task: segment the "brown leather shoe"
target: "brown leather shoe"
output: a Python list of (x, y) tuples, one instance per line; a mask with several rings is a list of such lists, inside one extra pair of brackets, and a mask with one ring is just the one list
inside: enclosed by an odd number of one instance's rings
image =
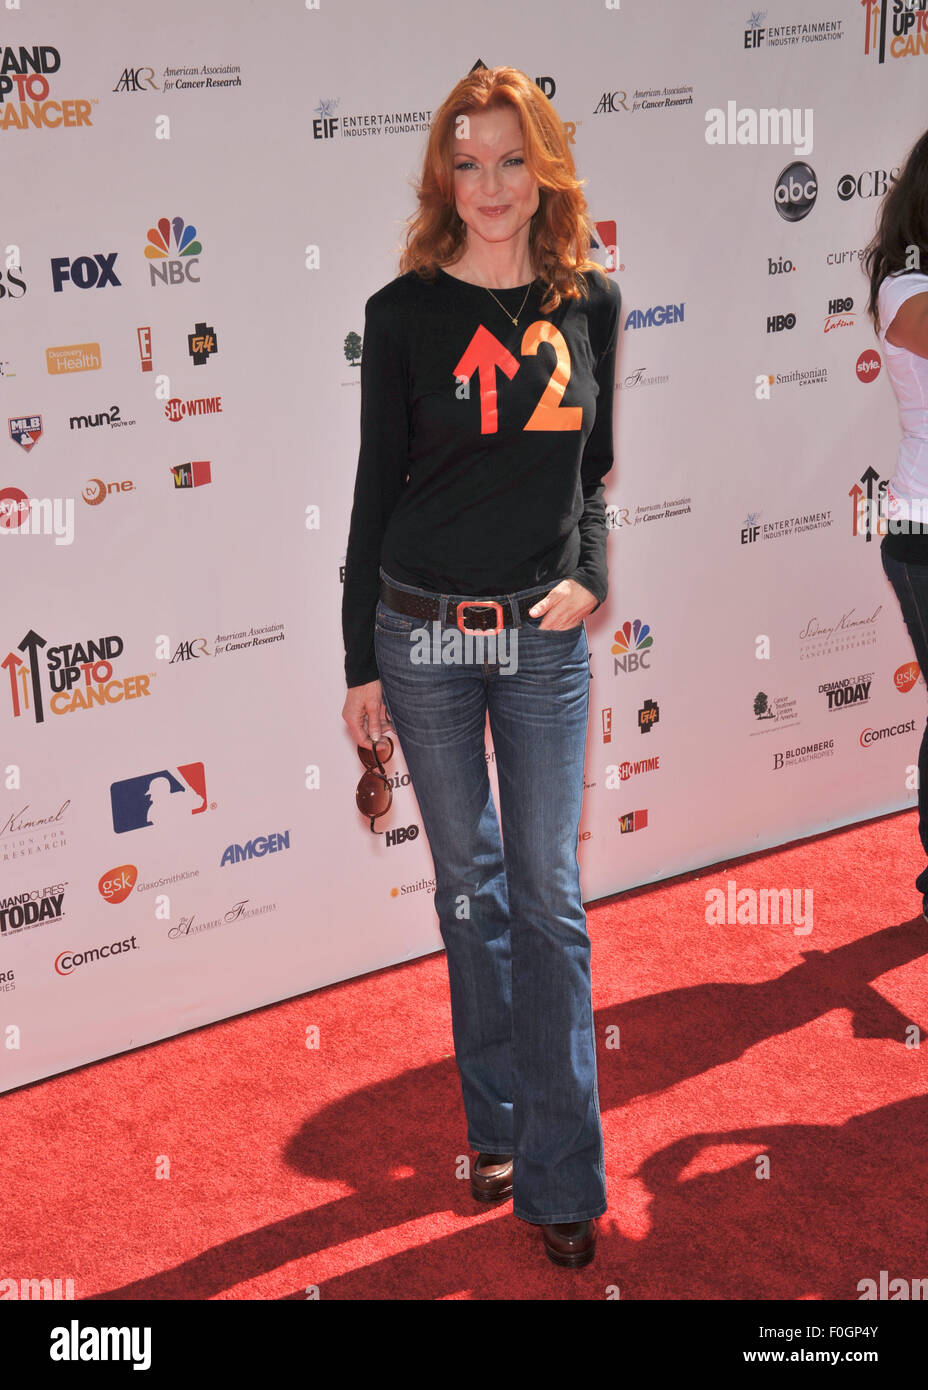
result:
[(502, 1201), (512, 1196), (513, 1188), (513, 1155), (479, 1153), (473, 1165), (470, 1179), (472, 1196), (477, 1200), (490, 1203)]
[(542, 1225), (543, 1242), (546, 1254), (553, 1263), (562, 1267), (577, 1268), (583, 1267), (594, 1258), (597, 1234), (595, 1218), (587, 1221)]

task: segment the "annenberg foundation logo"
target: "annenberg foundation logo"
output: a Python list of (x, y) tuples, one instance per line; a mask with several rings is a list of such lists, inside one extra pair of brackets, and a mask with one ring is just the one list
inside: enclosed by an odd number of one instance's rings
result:
[(215, 809), (216, 803), (207, 803), (204, 763), (179, 764), (173, 771), (166, 768), (112, 783), (110, 788), (113, 824), (116, 833), (172, 824), (184, 828), (189, 825), (189, 816), (204, 812), (207, 808)]
[(150, 283), (153, 288), (159, 283), (165, 285), (180, 285), (186, 282), (200, 283), (198, 268), (203, 249), (194, 226), (185, 223), (183, 217), (177, 216), (170, 220), (162, 216), (156, 226), (148, 229), (144, 254), (150, 263)]
[(63, 908), (64, 889), (68, 886), (66, 882), (30, 890), (9, 896), (0, 896), (0, 940), (21, 932), (47, 923), (60, 921), (64, 915)]
[(116, 634), (49, 646), (46, 638), (30, 629), (19, 643), (17, 649), (9, 652), (0, 665), (8, 670), (12, 714), (14, 718), (23, 717), (31, 708), (36, 725), (45, 721), (46, 700), (51, 712), (57, 715), (112, 705), (150, 695), (150, 681), (155, 673), (139, 673), (123, 676), (114, 675), (114, 664), (124, 652), (123, 638)]
[(808, 163), (797, 161), (784, 168), (777, 179), (774, 191), (774, 204), (781, 217), (789, 222), (796, 222), (805, 218), (811, 211), (817, 199), (818, 187), (815, 172)]
[(928, 57), (928, 0), (860, 0), (864, 10), (864, 54), (875, 57), (882, 65), (888, 53), (892, 59), (913, 56)]
[(99, 99), (71, 98), (52, 99), (49, 78), (58, 74), (61, 66), (60, 52), (47, 44), (30, 47), (0, 47), (0, 131), (92, 126), (91, 107)]
[(131, 950), (139, 949), (135, 935), (129, 938), (104, 945), (98, 948), (89, 948), (81, 952), (63, 951), (56, 958), (54, 964), (55, 971), (60, 975), (69, 975), (79, 967), (98, 962)]

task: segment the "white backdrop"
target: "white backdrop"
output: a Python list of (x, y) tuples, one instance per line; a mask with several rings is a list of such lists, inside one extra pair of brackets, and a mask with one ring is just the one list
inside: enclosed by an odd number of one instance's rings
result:
[[(924, 680), (912, 686), (911, 649), (873, 539), (854, 534), (854, 485), (878, 489), (892, 474), (899, 430), (885, 367), (875, 374), (860, 262), (884, 188), (924, 125), (928, 31), (894, 38), (892, 9), (880, 52), (879, 16), (853, 0), (789, 1), (763, 12), (706, 1), (470, 4), (466, 13), (417, 0), (397, 4), (227, 0), (197, 4), (5, 3), (1, 75), (0, 376), (4, 422), (0, 735), (0, 1090), (441, 947), (424, 835), (372, 836), (353, 799), (361, 764), (342, 723), (341, 577), (358, 445), (360, 339), (365, 298), (391, 278), (432, 111), (474, 63), (517, 65), (542, 84), (567, 126), (606, 260), (624, 291), (616, 399), (616, 467), (608, 478), (611, 596), (588, 624), (593, 682), (581, 862), (586, 900), (915, 803), (906, 781), (925, 719)], [(813, 142), (707, 143), (707, 110), (811, 109)], [(802, 218), (787, 221), (774, 202), (779, 175), (796, 161), (815, 201)], [(420, 823), (399, 749), (391, 830)], [(654, 643), (623, 656), (617, 634), (638, 620)], [(49, 500), (60, 531), (39, 524), (40, 505), (9, 511), (18, 497)], [(829, 710), (832, 683), (860, 698)], [(660, 714), (647, 733), (638, 724), (647, 700)], [(163, 220), (168, 243), (144, 253)]]

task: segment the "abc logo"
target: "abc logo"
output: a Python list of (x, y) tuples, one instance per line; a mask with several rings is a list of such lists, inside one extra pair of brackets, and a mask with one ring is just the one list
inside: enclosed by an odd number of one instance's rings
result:
[(816, 176), (812, 167), (803, 162), (795, 162), (783, 170), (779, 176), (775, 185), (774, 200), (778, 212), (786, 221), (795, 222), (801, 220), (808, 215), (815, 203), (818, 190)]

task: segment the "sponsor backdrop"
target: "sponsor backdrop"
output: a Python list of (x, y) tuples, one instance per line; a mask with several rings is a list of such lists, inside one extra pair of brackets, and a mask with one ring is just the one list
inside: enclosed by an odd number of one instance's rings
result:
[(2, 578), (0, 717), (0, 1090), (438, 948), (429, 852), (399, 746), (389, 767), (394, 804), (375, 836), (354, 803), (361, 764), (342, 722), (341, 581), (356, 460), (365, 299), (391, 278), (432, 111), (475, 63), (518, 65), (551, 97), (567, 129), (598, 234), (595, 253), (624, 290), (615, 401), (617, 464), (607, 481), (611, 591), (590, 623), (592, 699), (580, 857), (587, 900), (909, 804), (926, 691), (880, 562), (876, 504), (893, 469), (898, 436), (894, 400), (865, 310), (860, 255), (904, 155), (924, 125), (928, 32), (925, 4), (779, 0), (765, 11), (701, 0), (562, 4), (471, 4), (466, 17), (419, 0), (392, 5), (287, 2), (80, 6), (6, 1), (0, 53), (0, 130), (6, 191), (0, 228), (0, 559)]

